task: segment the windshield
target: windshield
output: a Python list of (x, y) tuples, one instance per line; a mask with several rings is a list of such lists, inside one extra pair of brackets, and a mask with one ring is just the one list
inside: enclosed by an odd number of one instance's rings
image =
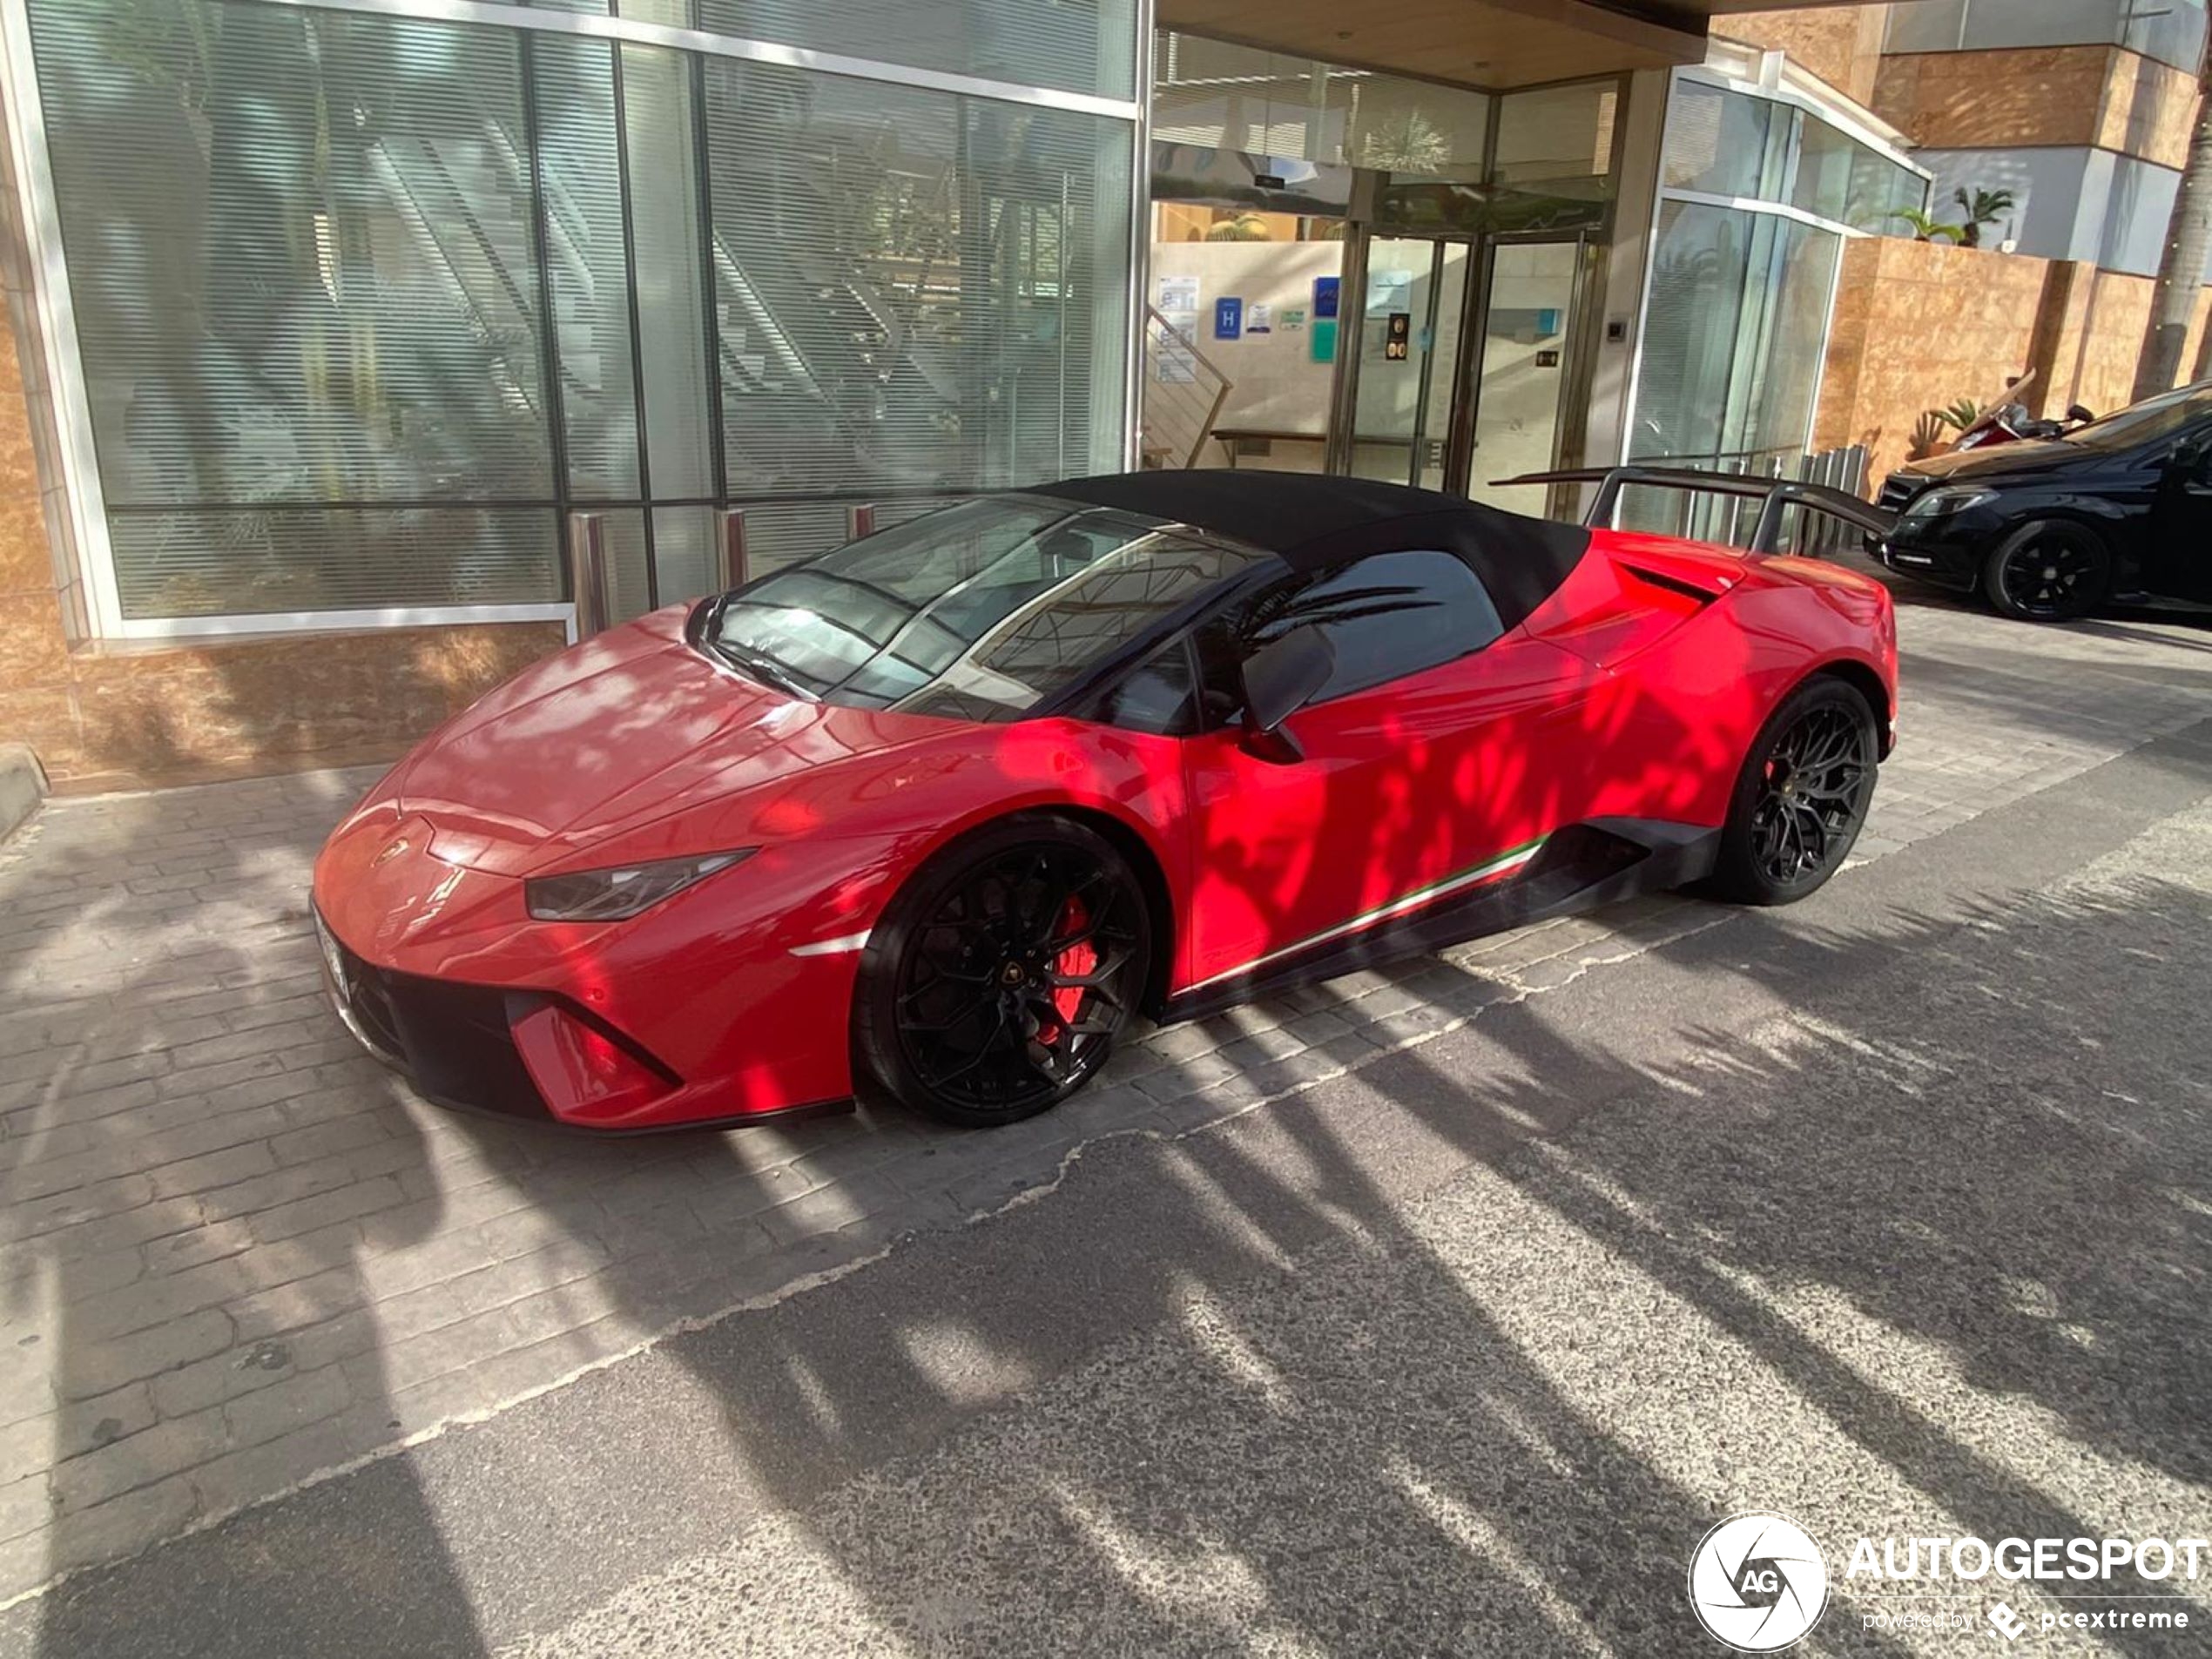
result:
[(937, 511), (773, 574), (716, 603), (706, 614), (699, 643), (745, 672), (832, 703), (971, 719), (1016, 719), (1217, 585), (1271, 555), (1126, 513), (1036, 496), (999, 496)]
[(2116, 451), (2154, 442), (2177, 435), (2200, 421), (2212, 420), (2212, 387), (2197, 385), (2145, 401), (2064, 435), (2067, 442), (2104, 451)]

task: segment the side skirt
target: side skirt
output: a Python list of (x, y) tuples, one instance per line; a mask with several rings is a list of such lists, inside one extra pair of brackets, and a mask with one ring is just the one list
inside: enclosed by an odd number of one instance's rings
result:
[(1348, 937), (1329, 940), (1170, 996), (1159, 1018), (1162, 1024), (1204, 1017), (1263, 995), (1565, 914), (1576, 914), (1649, 892), (1669, 890), (1700, 880), (1713, 869), (1721, 838), (1720, 829), (1644, 819), (1611, 819), (1579, 823), (1552, 834), (1527, 865), (1502, 880), (1437, 900)]

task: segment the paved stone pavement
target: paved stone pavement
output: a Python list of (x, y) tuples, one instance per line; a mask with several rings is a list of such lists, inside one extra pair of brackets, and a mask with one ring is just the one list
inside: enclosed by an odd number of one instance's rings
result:
[[(1728, 913), (1671, 896), (1541, 927), (1153, 1035), (1121, 1057), (1105, 1083), (1042, 1120), (988, 1135), (958, 1135), (895, 1116), (602, 1144), (425, 1108), (354, 1049), (320, 1002), (303, 898), (314, 848), (369, 775), (313, 774), (134, 796), (57, 801), (0, 852), (0, 1601), (550, 1387), (653, 1337), (867, 1258), (907, 1231), (947, 1227), (1052, 1180), (1074, 1147), (1112, 1132), (1181, 1133), (1444, 1033), (1478, 1013), (1712, 925)], [(1877, 859), (2212, 714), (2212, 631), (2137, 619), (2032, 631), (1948, 605), (1911, 604), (1900, 615), (1907, 666), (1902, 749), (1885, 771), (1861, 858)]]

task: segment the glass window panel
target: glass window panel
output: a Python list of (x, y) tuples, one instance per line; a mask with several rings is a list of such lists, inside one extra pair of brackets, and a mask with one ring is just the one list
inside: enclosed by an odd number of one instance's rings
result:
[(1163, 30), (1156, 44), (1151, 133), (1157, 139), (1337, 165), (1365, 165), (1413, 177), (1479, 177), (1485, 164), (1490, 98), (1478, 91), (1345, 67), (1233, 44)]
[(622, 50), (622, 96), (628, 143), (629, 179), (641, 365), (645, 396), (647, 471), (651, 494), (658, 498), (710, 496), (713, 493), (699, 213), (689, 59), (670, 50), (625, 45)]
[(1327, 636), (1335, 652), (1335, 669), (1312, 700), (1322, 703), (1420, 672), (1486, 648), (1503, 631), (1494, 604), (1468, 564), (1454, 556), (1436, 551), (1400, 551), (1372, 556), (1318, 578), (1303, 577), (1259, 597), (1253, 609), (1265, 622), (1247, 621), (1247, 641), (1254, 649), (1303, 625), (1316, 625)]
[(773, 65), (718, 58), (705, 66), (726, 471), (733, 494), (799, 495), (999, 487), (1118, 466), (1122, 447), (1123, 361), (1128, 324), (1130, 126), (1107, 118), (864, 83)]
[(1630, 457), (1753, 470), (1801, 453), (1810, 428), (1842, 237), (1780, 217), (1671, 201), (1661, 206)]
[(1679, 78), (1674, 83), (1662, 181), (1666, 187), (1753, 199), (1772, 195), (1777, 186), (1778, 159), (1786, 137), (1788, 112), (1769, 100), (1724, 90), (1700, 81)]
[(1775, 216), (1763, 216), (1753, 270), (1760, 280), (1758, 322), (1750, 348), (1734, 444), (1756, 455), (1791, 460), (1804, 452), (1824, 359), (1831, 294), (1843, 240), (1839, 235)]
[(1630, 458), (1694, 461), (1716, 455), (1722, 449), (1727, 397), (1748, 271), (1752, 215), (1668, 200), (1661, 205), (1638, 372), (1639, 388), (1630, 442)]
[(1063, 0), (1063, 3), (1039, 4), (1036, 0), (699, 0), (700, 26), (709, 30), (881, 62), (1121, 98), (1133, 97), (1137, 10), (1134, 0)]
[(133, 511), (112, 514), (110, 529), (122, 610), (125, 617), (185, 617), (411, 606), (559, 602), (562, 597), (556, 513), (550, 508), (271, 508)]
[(635, 498), (639, 492), (637, 408), (613, 92), (611, 47), (542, 34), (529, 42), (540, 141), (539, 165), (570, 489), (577, 497)]
[(1845, 222), (1851, 206), (1855, 168), (1858, 157), (1871, 153), (1830, 124), (1809, 116), (1801, 116), (1797, 166), (1790, 199), (1797, 207), (1824, 219)]
[(653, 609), (644, 511), (637, 509), (592, 509), (599, 521), (605, 564), (610, 617), (617, 622), (632, 619)]
[(104, 485), (111, 504), (549, 496), (552, 479), (516, 43), (502, 32), (349, 14), (172, 0), (38, 0), (32, 11), (38, 71)]
[(1613, 83), (1591, 83), (1507, 95), (1502, 101), (1493, 176), (1499, 182), (1520, 184), (1602, 175), (1610, 171), (1618, 88)]
[(721, 589), (719, 551), (714, 509), (705, 507), (657, 508), (653, 513), (653, 557), (658, 577), (659, 600), (663, 604), (694, 598)]

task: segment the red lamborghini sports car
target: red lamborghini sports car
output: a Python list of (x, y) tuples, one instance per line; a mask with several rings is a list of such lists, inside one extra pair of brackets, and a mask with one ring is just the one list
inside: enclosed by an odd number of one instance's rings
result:
[(882, 1094), (963, 1125), (1004, 1123), (1051, 1106), (1095, 1075), (1131, 1021), (1199, 1016), (1278, 988), (1640, 892), (1696, 880), (1739, 902), (1784, 903), (1819, 888), (1853, 845), (1895, 727), (1894, 619), (1884, 589), (1824, 563), (1529, 520), (1396, 485), (1279, 475), (1170, 472), (1086, 479), (981, 499), (909, 522), (699, 603), (662, 610), (536, 664), (432, 733), (349, 813), (319, 855), (313, 894), (331, 991), (349, 1028), (432, 1100), (610, 1131), (762, 1118)]

